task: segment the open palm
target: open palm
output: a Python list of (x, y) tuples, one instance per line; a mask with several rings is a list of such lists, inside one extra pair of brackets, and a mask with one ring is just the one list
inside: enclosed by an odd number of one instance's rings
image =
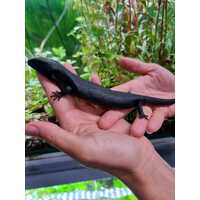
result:
[[(102, 111), (93, 107), (93, 105), (88, 104), (84, 101), (82, 102), (74, 97), (67, 96), (58, 101), (54, 101), (50, 98), (49, 100), (54, 109), (60, 123), (61, 127), (51, 123), (39, 121), (28, 124), (26, 130), (29, 135), (37, 136), (46, 140), (53, 145), (89, 166), (100, 168), (109, 172), (116, 176), (122, 175), (124, 173), (135, 173), (135, 171), (142, 169), (148, 161), (154, 152), (152, 146), (148, 140), (143, 137), (139, 139), (129, 135), (130, 124), (128, 124), (125, 120), (121, 119), (108, 130), (103, 130), (98, 127), (98, 122), (100, 118), (98, 112)], [(49, 97), (53, 91), (57, 90), (56, 86), (40, 75), (39, 76), (40, 81), (48, 97)], [(68, 69), (72, 70), (71, 66), (67, 64)]]
[[(164, 68), (156, 64), (148, 63), (144, 63), (136, 59), (123, 58), (118, 62), (122, 67), (129, 71), (141, 74), (142, 76), (128, 82), (120, 85), (113, 88), (113, 90), (117, 90), (121, 91), (130, 92), (143, 95), (150, 96), (167, 99), (172, 99), (176, 97), (174, 97), (175, 87), (175, 79), (174, 75)], [(130, 129), (131, 134), (135, 136), (140, 136), (144, 135), (145, 131), (149, 133), (153, 133), (159, 129), (166, 118), (174, 116), (175, 110), (175, 105), (167, 106), (162, 106), (145, 105), (143, 108), (145, 113), (148, 117), (148, 119), (144, 119), (136, 118), (132, 125)], [(126, 116), (130, 111), (134, 109), (133, 107), (132, 109), (116, 110), (110, 110), (105, 113), (101, 118), (98, 123), (100, 127), (104, 129), (108, 129), (113, 126), (116, 122)]]

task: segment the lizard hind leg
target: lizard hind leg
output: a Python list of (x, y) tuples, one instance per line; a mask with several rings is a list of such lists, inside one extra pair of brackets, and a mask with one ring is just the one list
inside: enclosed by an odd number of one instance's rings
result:
[(72, 91), (71, 87), (67, 86), (69, 87), (65, 87), (67, 88), (60, 90), (62, 91), (56, 91), (52, 92), (51, 96), (50, 97), (54, 100), (52, 101), (58, 100), (59, 101), (62, 97), (71, 93)]
[(139, 102), (137, 107), (138, 115), (139, 113), (139, 118), (142, 119), (143, 118), (148, 119), (148, 115), (145, 115), (142, 105), (142, 104), (143, 103)]

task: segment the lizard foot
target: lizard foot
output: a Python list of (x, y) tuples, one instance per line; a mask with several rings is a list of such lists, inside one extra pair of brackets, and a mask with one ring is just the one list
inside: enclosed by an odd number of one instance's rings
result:
[(148, 115), (143, 114), (139, 114), (139, 118), (141, 119), (144, 118), (148, 120), (149, 119)]
[(148, 120), (149, 119), (148, 115), (145, 114), (143, 108), (142, 109), (142, 105), (139, 101), (138, 108), (137, 107), (139, 116), (140, 119), (144, 118)]
[(63, 95), (64, 94), (60, 91), (56, 91), (51, 93), (53, 94), (50, 96), (53, 100), (53, 101), (58, 100), (59, 101)]

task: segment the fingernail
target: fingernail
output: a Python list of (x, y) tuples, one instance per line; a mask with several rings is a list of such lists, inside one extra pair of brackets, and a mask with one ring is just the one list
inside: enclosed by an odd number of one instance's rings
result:
[(39, 130), (36, 126), (32, 125), (28, 125), (25, 130), (26, 135), (31, 136), (38, 136), (39, 134)]
[(109, 128), (107, 128), (108, 124), (103, 120), (99, 120), (98, 122), (98, 126), (99, 128), (105, 130)]
[(146, 131), (147, 134), (151, 135), (152, 133), (153, 132)]

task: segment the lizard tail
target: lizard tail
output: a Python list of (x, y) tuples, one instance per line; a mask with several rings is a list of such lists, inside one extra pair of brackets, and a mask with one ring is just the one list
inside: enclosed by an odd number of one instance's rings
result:
[(148, 99), (145, 98), (141, 101), (145, 104), (160, 105), (164, 105), (162, 106), (167, 105), (165, 106), (170, 105), (176, 104), (175, 103), (175, 99), (164, 99), (153, 97), (148, 97)]

